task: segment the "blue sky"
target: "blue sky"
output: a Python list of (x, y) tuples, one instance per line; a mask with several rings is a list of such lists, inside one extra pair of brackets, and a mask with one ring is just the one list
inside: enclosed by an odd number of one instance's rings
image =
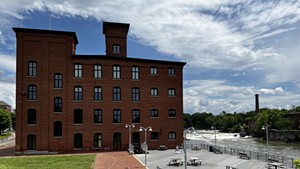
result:
[(180, 0), (164, 1), (154, 0), (140, 1), (122, 0), (108, 1), (92, 0), (88, 1), (72, 0), (54, 0), (50, 1), (34, 0), (12, 0), (8, 1), (0, 1), (0, 99), (15, 107), (15, 85), (16, 67), (15, 35), (11, 28), (16, 27), (43, 29), (50, 29), (50, 14), (51, 16), (51, 30), (73, 31), (77, 34), (79, 41), (77, 48), (77, 54), (105, 54), (104, 38), (102, 34), (102, 21), (130, 23), (130, 28), (128, 38), (128, 56), (141, 58), (179, 61), (188, 62), (184, 68), (184, 113), (205, 112), (211, 112), (215, 114), (225, 111), (229, 113), (238, 112), (246, 112), (254, 109), (254, 94), (260, 94), (260, 107), (277, 108), (284, 108), (289, 109), (293, 106), (300, 106), (300, 67), (298, 63), (300, 59), (300, 3), (296, 0), (274, 0), (270, 1), (260, 0), (188, 0), (184, 1)]

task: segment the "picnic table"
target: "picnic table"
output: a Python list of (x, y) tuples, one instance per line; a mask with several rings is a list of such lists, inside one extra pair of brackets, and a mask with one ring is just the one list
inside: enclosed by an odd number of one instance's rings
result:
[(183, 165), (183, 162), (181, 158), (171, 158), (168, 163), (169, 166), (175, 165), (176, 166)]
[(192, 165), (197, 166), (202, 164), (202, 161), (197, 157), (189, 157), (187, 163), (187, 165)]
[(283, 163), (275, 162), (271, 162), (269, 163), (265, 166), (269, 169), (281, 169), (285, 168), (285, 164)]
[(249, 154), (243, 153), (239, 153), (239, 158), (243, 159), (241, 158), (248, 159), (249, 161), (250, 158), (251, 157), (247, 155)]

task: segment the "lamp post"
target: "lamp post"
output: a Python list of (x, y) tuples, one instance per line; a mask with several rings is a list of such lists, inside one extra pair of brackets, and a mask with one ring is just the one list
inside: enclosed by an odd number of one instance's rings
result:
[(268, 125), (263, 125), (261, 129), (266, 131), (266, 135), (267, 147), (267, 155), (268, 153), (269, 142), (268, 135)]
[(126, 124), (125, 127), (126, 128), (130, 129), (129, 130), (129, 143), (128, 144), (129, 152), (130, 154), (132, 150), (131, 141), (131, 128), (134, 128), (136, 126), (134, 124), (128, 125), (130, 124)]
[(212, 126), (211, 129), (214, 130), (215, 138), (215, 144), (214, 149), (216, 149), (216, 127), (214, 126)]
[(139, 131), (141, 132), (144, 131), (145, 133), (145, 168), (147, 165), (147, 148), (148, 150), (147, 141), (147, 131), (150, 131), (151, 133), (152, 129), (151, 126), (149, 126), (145, 128), (144, 127), (140, 127)]
[(188, 131), (194, 131), (194, 128), (192, 127), (190, 127), (184, 131), (184, 159), (185, 163), (184, 161), (185, 165), (185, 169), (187, 169), (187, 160), (186, 145), (186, 135)]

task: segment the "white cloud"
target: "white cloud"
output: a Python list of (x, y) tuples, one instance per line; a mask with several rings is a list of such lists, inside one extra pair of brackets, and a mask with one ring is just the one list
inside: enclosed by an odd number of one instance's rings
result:
[[(146, 1), (85, 1), (75, 0), (71, 2), (66, 0), (43, 1), (39, 0), (12, 0), (8, 1), (0, 1), (0, 44), (6, 44), (11, 51), (15, 48), (8, 45), (14, 43), (14, 37), (11, 29), (20, 19), (30, 16), (32, 11), (49, 11), (58, 18), (64, 16), (78, 18), (94, 18), (100, 20), (131, 23), (130, 32), (130, 37), (141, 43), (154, 47), (157, 51), (171, 55), (182, 61), (188, 62), (187, 69), (195, 72), (200, 69), (239, 71), (230, 77), (242, 77), (247, 79), (247, 70), (257, 70), (265, 77), (259, 85), (268, 85), (280, 82), (292, 82), (300, 84), (298, 79), (300, 70), (298, 64), (299, 45), (285, 46), (273, 46), (270, 42), (282, 39), (274, 39), (282, 35), (289, 36), (289, 38), (300, 39), (300, 34), (292, 36), (288, 33), (299, 29), (300, 11), (300, 1), (281, 1), (243, 0), (227, 0), (205, 1), (194, 0), (184, 1), (179, 0), (165, 1), (154, 0)], [(252, 103), (255, 92), (259, 91), (263, 94), (282, 94), (282, 97), (287, 98), (286, 92), (281, 88), (273, 89), (249, 86), (230, 85), (224, 80), (185, 81), (185, 109), (192, 112), (201, 110), (218, 112), (222, 109), (229, 111), (242, 110), (247, 110), (253, 107)], [(0, 69), (6, 72), (15, 72), (15, 57), (5, 54), (0, 54)], [(292, 94), (292, 99), (297, 96)], [(277, 104), (283, 106), (278, 102), (273, 102)]]
[(255, 94), (259, 94), (260, 99), (260, 107), (262, 108), (266, 107), (271, 108), (284, 108), (289, 109), (293, 105), (299, 105), (298, 101), (300, 97), (298, 94), (294, 94), (284, 90), (281, 86), (274, 89), (270, 89), (266, 88), (258, 89), (252, 86), (244, 86), (228, 85), (227, 81), (217, 80), (193, 80), (191, 81), (185, 81), (184, 98), (184, 106), (185, 113), (206, 112), (211, 112), (215, 114), (219, 114), (220, 112), (225, 111), (229, 113), (238, 112), (245, 112), (250, 111), (255, 109)]
[(0, 69), (14, 73), (16, 72), (16, 60), (15, 56), (13, 56), (2, 54), (0, 52), (0, 60), (1, 58), (0, 65)]
[(10, 105), (14, 108), (15, 108), (15, 85), (14, 83), (10, 83), (2, 82), (0, 80), (0, 100), (2, 100), (9, 104)]

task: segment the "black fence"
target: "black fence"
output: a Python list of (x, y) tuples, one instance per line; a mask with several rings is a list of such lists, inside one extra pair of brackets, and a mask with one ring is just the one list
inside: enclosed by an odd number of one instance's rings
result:
[(243, 153), (248, 155), (251, 159), (255, 159), (260, 161), (264, 161), (267, 162), (271, 160), (277, 161), (281, 163), (284, 163), (287, 167), (294, 168), (294, 164), (293, 163), (294, 159), (293, 158), (283, 157), (285, 156), (272, 155), (267, 153), (252, 151), (248, 150), (244, 150), (236, 148), (225, 147), (219, 146), (214, 147), (214, 145), (208, 144), (200, 143), (198, 144), (186, 144), (187, 148), (186, 146), (187, 149), (191, 149), (195, 146), (200, 146), (202, 150), (207, 150), (211, 152), (214, 152), (215, 148), (216, 149), (224, 154), (234, 155), (235, 156), (239, 156), (239, 153)]

